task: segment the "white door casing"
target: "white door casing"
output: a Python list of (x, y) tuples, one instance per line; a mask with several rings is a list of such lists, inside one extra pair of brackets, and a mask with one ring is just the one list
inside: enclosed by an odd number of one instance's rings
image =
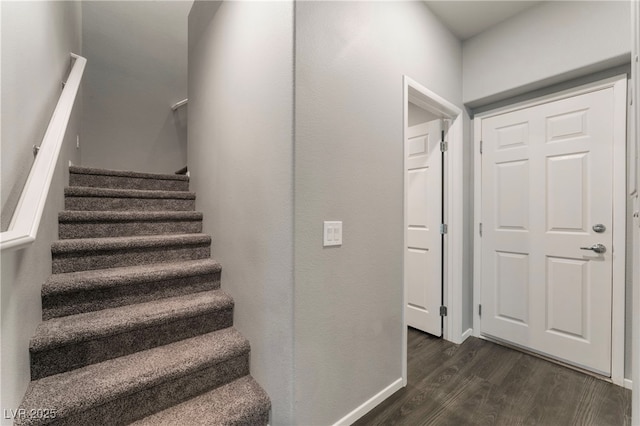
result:
[(407, 290), (406, 319), (408, 325), (436, 336), (442, 336), (442, 324), (439, 310), (442, 299), (442, 253), (440, 227), (442, 219), (442, 166), (440, 144), (443, 127), (443, 121), (439, 119), (417, 125), (408, 128), (405, 144), (407, 183), (407, 208), (408, 212), (405, 282)]
[[(481, 204), (479, 208), (482, 225), (480, 270), (482, 315), (479, 319), (482, 333), (577, 365), (605, 375), (611, 375), (613, 242), (613, 207), (614, 89), (607, 88), (484, 117), (479, 126), (483, 148), (481, 159)], [(607, 252), (601, 254), (579, 249), (600, 243), (607, 247)], [(597, 233), (591, 228), (598, 223), (606, 226), (604, 233)]]

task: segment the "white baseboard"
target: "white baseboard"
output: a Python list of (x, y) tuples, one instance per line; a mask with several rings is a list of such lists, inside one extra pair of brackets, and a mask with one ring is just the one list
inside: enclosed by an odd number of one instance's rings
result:
[(334, 426), (346, 426), (351, 425), (370, 411), (398, 390), (402, 388), (402, 378), (400, 378), (395, 381), (385, 388), (351, 412), (335, 423)]
[(632, 380), (628, 379), (625, 378), (623, 382), (623, 387), (630, 390), (634, 387), (633, 386)]
[(463, 334), (462, 332), (461, 339), (461, 343), (465, 341), (467, 338), (472, 336), (473, 334), (473, 330), (472, 328), (468, 328)]

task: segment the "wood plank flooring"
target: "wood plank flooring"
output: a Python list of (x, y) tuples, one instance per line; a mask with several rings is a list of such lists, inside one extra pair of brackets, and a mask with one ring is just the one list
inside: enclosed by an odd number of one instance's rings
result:
[(408, 349), (408, 384), (358, 421), (355, 425), (456, 425), (534, 425), (557, 426), (571, 425), (616, 426), (631, 425), (631, 391), (576, 371), (478, 338), (469, 338), (460, 346), (409, 328)]

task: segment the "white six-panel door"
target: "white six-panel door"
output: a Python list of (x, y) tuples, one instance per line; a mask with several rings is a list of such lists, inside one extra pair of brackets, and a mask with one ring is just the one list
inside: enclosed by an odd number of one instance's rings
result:
[(407, 288), (407, 303), (405, 314), (408, 325), (436, 336), (442, 336), (442, 325), (439, 309), (442, 301), (441, 238), (440, 230), (442, 201), (442, 169), (440, 144), (443, 127), (442, 120), (436, 120), (409, 127), (405, 144), (407, 183), (407, 210), (408, 221), (405, 272), (405, 284)]
[[(612, 234), (613, 148), (613, 89), (609, 88), (482, 119), (482, 199), (481, 210), (483, 234), (481, 238), (481, 333), (492, 336), (606, 375), (611, 373)], [(608, 251), (601, 253), (584, 249), (601, 243)], [(602, 224), (606, 230), (597, 233), (593, 227)]]

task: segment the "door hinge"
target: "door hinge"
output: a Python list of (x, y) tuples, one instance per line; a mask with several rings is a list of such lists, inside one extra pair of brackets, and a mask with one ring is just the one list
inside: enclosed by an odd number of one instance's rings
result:
[(440, 144), (440, 148), (441, 152), (446, 152), (448, 149), (448, 142), (445, 141), (441, 141)]
[(483, 142), (481, 139), (480, 144), (480, 154), (484, 153), (483, 152)]
[(440, 234), (447, 234), (448, 232), (448, 225), (446, 224), (440, 224)]
[(482, 236), (483, 226), (483, 224), (481, 223), (479, 223), (479, 235)]
[(440, 306), (440, 316), (447, 316), (447, 307), (445, 306)]
[(480, 303), (478, 306), (478, 315), (481, 316), (482, 314), (482, 306)]

